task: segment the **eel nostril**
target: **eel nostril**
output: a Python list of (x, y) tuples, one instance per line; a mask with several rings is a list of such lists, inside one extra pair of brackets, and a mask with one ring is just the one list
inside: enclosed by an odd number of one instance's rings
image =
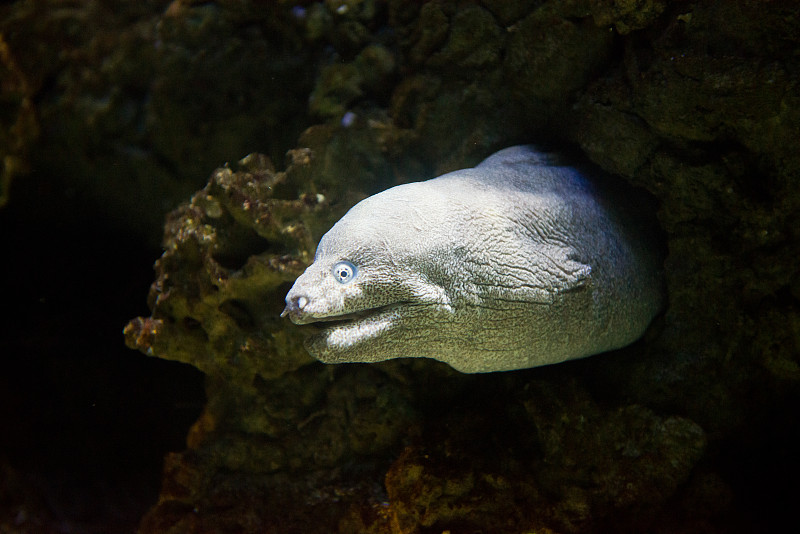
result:
[(297, 302), (299, 297), (294, 297), (288, 294), (285, 299), (286, 304), (282, 312), (281, 311), (280, 317), (285, 317), (289, 315), (298, 311), (298, 306)]
[(295, 296), (289, 297), (287, 296), (286, 302), (286, 306), (282, 312), (280, 317), (284, 317), (291, 314), (297, 314), (302, 311), (309, 304), (309, 299), (305, 296)]

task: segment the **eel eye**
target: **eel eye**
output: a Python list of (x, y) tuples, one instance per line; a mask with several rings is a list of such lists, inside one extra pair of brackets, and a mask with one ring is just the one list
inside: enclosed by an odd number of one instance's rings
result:
[(357, 273), (357, 268), (350, 261), (340, 261), (333, 266), (332, 273), (335, 279), (341, 284), (346, 284), (352, 281), (355, 277)]

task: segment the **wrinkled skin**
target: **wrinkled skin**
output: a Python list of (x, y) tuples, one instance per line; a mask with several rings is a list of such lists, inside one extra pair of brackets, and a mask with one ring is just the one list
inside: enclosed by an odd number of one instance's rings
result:
[(647, 231), (648, 223), (631, 214), (631, 194), (613, 194), (605, 179), (590, 180), (573, 168), (561, 166), (554, 155), (538, 153), (532, 147), (518, 146), (499, 151), (477, 166), (427, 181), (398, 186), (366, 199), (351, 209), (320, 241), (314, 262), (297, 280), (287, 296), (285, 314), (296, 324), (320, 323), (322, 330), (308, 338), (307, 348), (313, 356), (326, 363), (373, 362), (402, 357), (426, 357), (442, 361), (465, 373), (501, 371), (533, 367), (579, 358), (625, 346), (640, 337), (662, 305), (662, 289), (657, 241)]

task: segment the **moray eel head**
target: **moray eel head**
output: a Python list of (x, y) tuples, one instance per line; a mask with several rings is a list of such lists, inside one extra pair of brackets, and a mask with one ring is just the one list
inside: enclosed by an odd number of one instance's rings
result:
[(601, 178), (593, 179), (528, 146), (503, 149), (479, 165), (426, 181), (396, 186), (359, 202), (322, 237), (313, 262), (289, 290), (283, 314), (296, 324), (317, 326), (305, 345), (312, 356), (326, 363), (375, 362), (396, 358), (419, 357), (436, 359), (466, 373), (513, 370), (561, 362), (623, 347), (640, 337), (662, 304), (660, 261), (656, 243), (645, 230), (649, 225), (627, 208), (643, 205), (627, 191), (620, 195)]
[(313, 356), (327, 363), (359, 361), (379, 361), (400, 355), (386, 355), (384, 350), (373, 350), (385, 340), (405, 338), (415, 322), (423, 323), (452, 312), (445, 289), (427, 277), (425, 269), (419, 269), (412, 250), (398, 251), (399, 244), (406, 242), (394, 236), (402, 227), (393, 227), (390, 216), (388, 223), (371, 225), (368, 233), (357, 226), (348, 224), (358, 213), (338, 223), (324, 236), (317, 249), (314, 263), (299, 277), (286, 297), (286, 306), (282, 314), (298, 325), (314, 324), (316, 332), (307, 339), (306, 346)]

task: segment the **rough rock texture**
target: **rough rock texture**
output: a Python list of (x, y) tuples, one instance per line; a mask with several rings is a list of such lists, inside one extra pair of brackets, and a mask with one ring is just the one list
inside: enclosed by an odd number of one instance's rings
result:
[[(308, 122), (305, 101), (296, 98), (297, 91), (308, 92), (315, 72), (306, 68), (317, 50), (303, 43), (290, 12), (274, 2), (208, 2), (149, 0), (121, 8), (117, 3), (100, 0), (73, 2), (27, 0), (0, 7), (0, 68), (11, 71), (11, 77), (3, 77), (3, 106), (20, 93), (21, 83), (13, 79), (24, 79), (27, 92), (36, 96), (35, 116), (42, 125), (40, 139), (29, 151), (37, 171), (86, 197), (90, 207), (124, 231), (152, 238), (163, 223), (164, 214), (202, 185), (210, 169), (259, 149), (281, 158)], [(4, 111), (2, 121), (4, 128), (8, 119)]]
[[(516, 10), (499, 3), (390, 3), (384, 23), (396, 33), (395, 58), (387, 56), (391, 43), (349, 45), (346, 55), (354, 59), (322, 68), (309, 107), (317, 116), (337, 118), (351, 108), (358, 122), (314, 127), (299, 140), (307, 160), (289, 162), (284, 180), (306, 211), (289, 225), (301, 236), (289, 236), (280, 217), (270, 218), (268, 231), (251, 218), (237, 221), (266, 239), (261, 249), (283, 254), (280, 266), (261, 260), (279, 274), (240, 308), (264, 310), (243, 322), (260, 336), (269, 331), (273, 343), (261, 343), (252, 355), (212, 353), (163, 331), (154, 344), (138, 344), (160, 356), (187, 360), (209, 373), (211, 399), (186, 456), (166, 478), (225, 467), (248, 477), (260, 472), (266, 488), (252, 492), (270, 502), (277, 487), (288, 484), (301, 493), (314, 494), (318, 485), (339, 485), (342, 497), (325, 496), (293, 511), (288, 525), (310, 513), (327, 519), (302, 528), (406, 533), (472, 530), (586, 532), (608, 529), (682, 531), (731, 528), (722, 516), (749, 517), (766, 499), (735, 513), (733, 506), (750, 497), (732, 463), (738, 452), (720, 456), (721, 449), (769, 451), (759, 437), (773, 422), (764, 419), (775, 405), (796, 400), (799, 295), (793, 262), (800, 237), (792, 216), (800, 201), (793, 190), (798, 169), (797, 63), (789, 12), (743, 4), (732, 12), (720, 4), (610, 3), (536, 3)], [(648, 189), (658, 199), (669, 252), (666, 269), (670, 306), (644, 342), (618, 353), (538, 373), (524, 372), (502, 377), (461, 377), (427, 362), (327, 368), (314, 364), (280, 376), (298, 365), (296, 330), (275, 324), (284, 286), (309, 258), (316, 238), (351, 202), (353, 193), (367, 194), (394, 181), (422, 178), (470, 163), (497, 146), (522, 138), (554, 137), (575, 142), (600, 166)], [(243, 324), (219, 319), (221, 303), (231, 298), (223, 284), (213, 284), (214, 317), (191, 309), (177, 313), (155, 301), (153, 318), (186, 320), (211, 339), (237, 339)], [(168, 492), (144, 523), (144, 531), (157, 531), (166, 516), (183, 523), (167, 508), (211, 498), (202, 491), (192, 497)], [(378, 113), (388, 89), (366, 81), (366, 71), (396, 76), (385, 118), (364, 119), (365, 112)], [(225, 210), (273, 203), (271, 195), (240, 187)], [(177, 265), (159, 262), (161, 277), (191, 270), (183, 253), (174, 251), (168, 232), (167, 253)], [(209, 214), (194, 197), (195, 222), (172, 222), (173, 233), (190, 233)], [(355, 21), (329, 4), (329, 34)], [(259, 527), (281, 529), (285, 518), (250, 511)], [(384, 487), (356, 497), (352, 487), (381, 483), (380, 466), (389, 464)], [(238, 263), (253, 263), (265, 253), (245, 248)], [(352, 158), (359, 158), (358, 168), (377, 171), (362, 178), (352, 176)], [(276, 410), (293, 429), (277, 434), (274, 416)], [(235, 265), (226, 277), (248, 279), (248, 269)], [(230, 382), (241, 369), (255, 369), (240, 385)], [(218, 270), (198, 264), (199, 274), (219, 278)], [(343, 472), (355, 464), (372, 466), (357, 474)], [(360, 381), (375, 381), (366, 393), (356, 393)], [(734, 21), (739, 28), (735, 35), (719, 35)], [(297, 399), (287, 407), (270, 397)], [(382, 133), (379, 143), (359, 132)], [(365, 423), (372, 438), (362, 444)], [(310, 193), (326, 198), (317, 207)]]
[(34, 90), (27, 75), (17, 62), (17, 59), (0, 32), (0, 91), (0, 156), (0, 208), (7, 202), (12, 181), (16, 176), (26, 174), (29, 170), (29, 152), (39, 134), (39, 124), (35, 114), (33, 102)]
[[(48, 1), (17, 2), (3, 8), (0, 29), (10, 51), (1, 66), (29, 82), (44, 133), (31, 153), (83, 186), (114, 175), (115, 188), (97, 187), (99, 198), (117, 198), (143, 226), (135, 184), (150, 183), (148, 207), (178, 197), (190, 181), (229, 161), (260, 152), (214, 172), (208, 185), (167, 219), (164, 247), (149, 300), (153, 315), (131, 321), (125, 331), (128, 345), (153, 356), (191, 363), (207, 374), (208, 404), (189, 435), (187, 451), (167, 457), (161, 498), (140, 525), (142, 532), (355, 532), (421, 534), (437, 532), (765, 532), (791, 518), (800, 468), (795, 454), (800, 434), (794, 415), (800, 403), (800, 224), (800, 150), (800, 66), (797, 7), (790, 2), (544, 1), (472, 1), (329, 0), (324, 2), (151, 2), (120, 18), (103, 1), (65, 7), (57, 17), (45, 15)], [(668, 307), (641, 342), (618, 352), (545, 369), (466, 377), (428, 360), (328, 367), (310, 361), (300, 346), (301, 331), (278, 318), (289, 283), (310, 260), (316, 240), (354, 201), (389, 186), (474, 164), (496, 149), (521, 142), (548, 142), (575, 147), (603, 169), (646, 189), (660, 202), (659, 217), (665, 236)], [(25, 101), (4, 89), (2, 103)], [(21, 111), (3, 115), (3, 124), (14, 124)], [(59, 57), (49, 52), (57, 41), (67, 50)]]
[(566, 532), (592, 531), (609, 520), (615, 528), (648, 529), (648, 518), (657, 515), (666, 500), (684, 483), (686, 474), (699, 459), (705, 444), (704, 432), (697, 424), (680, 417), (661, 418), (642, 406), (632, 405), (614, 408), (600, 408), (572, 380), (541, 380), (532, 375), (522, 388), (507, 380), (492, 381), (464, 394), (476, 397), (452, 412), (436, 418), (422, 439), (404, 449), (386, 476), (386, 486), (397, 532), (456, 530), (470, 532), (490, 527), (495, 532), (522, 532), (549, 529)]

